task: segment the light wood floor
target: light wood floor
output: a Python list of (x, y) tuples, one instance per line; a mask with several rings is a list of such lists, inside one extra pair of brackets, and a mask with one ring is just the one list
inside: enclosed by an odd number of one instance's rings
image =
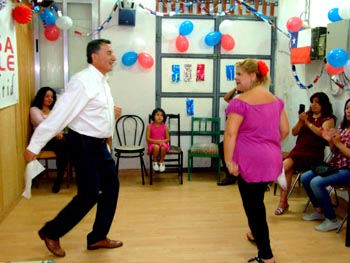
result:
[[(256, 247), (246, 240), (245, 234), (248, 230), (246, 218), (242, 207), (237, 185), (221, 187), (216, 186), (215, 174), (194, 173), (192, 181), (188, 182), (186, 176), (183, 185), (179, 184), (175, 174), (156, 175), (152, 187), (148, 183), (142, 186), (139, 171), (122, 171), (120, 175), (121, 187), (117, 212), (109, 237), (122, 240), (125, 245), (119, 249), (90, 251), (86, 250), (86, 234), (90, 231), (94, 217), (94, 211), (90, 212), (74, 229), (61, 239), (61, 245), (66, 251), (66, 258), (57, 258), (48, 252), (43, 242), (37, 237), (37, 231), (46, 221), (51, 219), (71, 198), (75, 192), (74, 186), (68, 189), (64, 186), (59, 194), (50, 193), (52, 183), (43, 181), (38, 188), (32, 190), (33, 197), (29, 200), (23, 198), (15, 208), (0, 224), (0, 261), (19, 261), (52, 260), (63, 263), (190, 263), (228, 263), (245, 262), (257, 253)], [(266, 193), (265, 201), (267, 210), (272, 248), (278, 263), (314, 263), (324, 262), (341, 263), (350, 262), (350, 248), (345, 247), (345, 226), (338, 235), (334, 232), (320, 233), (312, 229), (319, 222), (305, 222), (301, 220), (302, 212), (306, 199), (302, 188), (297, 187), (290, 199), (290, 211), (281, 217), (273, 214), (280, 197), (273, 195), (273, 189)]]

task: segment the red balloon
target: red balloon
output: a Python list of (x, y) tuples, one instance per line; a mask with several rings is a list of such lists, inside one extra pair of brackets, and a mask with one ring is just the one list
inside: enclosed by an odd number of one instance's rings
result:
[(327, 63), (326, 64), (326, 71), (331, 75), (338, 75), (344, 72), (344, 67), (342, 67), (336, 68)]
[(51, 26), (46, 26), (45, 31), (44, 29), (44, 34), (47, 40), (52, 41), (56, 41), (60, 36), (60, 29), (55, 25), (49, 25)]
[(235, 46), (235, 42), (232, 36), (228, 34), (223, 34), (221, 40), (221, 44), (222, 48), (224, 48), (226, 50), (232, 50)]
[(142, 53), (139, 53), (138, 57), (138, 61), (142, 67), (147, 69), (152, 67), (154, 63), (153, 57), (149, 54), (144, 52), (140, 52)]
[(303, 24), (302, 20), (298, 17), (293, 17), (289, 18), (286, 24), (287, 29), (291, 32), (297, 32), (302, 28)]
[(189, 43), (187, 38), (185, 36), (181, 35), (179, 35), (176, 39), (176, 47), (178, 51), (183, 52), (187, 51), (189, 47)]
[(28, 6), (24, 4), (20, 4), (13, 9), (12, 14), (13, 17), (16, 22), (20, 24), (26, 24), (30, 22), (32, 18), (32, 10)]

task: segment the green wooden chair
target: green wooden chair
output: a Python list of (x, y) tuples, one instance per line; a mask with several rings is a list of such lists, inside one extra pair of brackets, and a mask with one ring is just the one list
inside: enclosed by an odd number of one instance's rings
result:
[(217, 160), (217, 173), (218, 171), (217, 179), (219, 183), (221, 180), (221, 162), (218, 145), (220, 141), (220, 118), (200, 117), (192, 117), (191, 124), (191, 145), (188, 151), (188, 180), (191, 181), (191, 171), (193, 167), (193, 157), (204, 158), (213, 158)]

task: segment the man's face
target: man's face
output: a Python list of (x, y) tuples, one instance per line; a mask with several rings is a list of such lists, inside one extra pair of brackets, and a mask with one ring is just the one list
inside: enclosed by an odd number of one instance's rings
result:
[(93, 53), (92, 56), (92, 65), (93, 65), (104, 75), (109, 72), (112, 71), (114, 62), (116, 61), (116, 58), (113, 52), (112, 48), (110, 44), (102, 44), (100, 49), (97, 53)]

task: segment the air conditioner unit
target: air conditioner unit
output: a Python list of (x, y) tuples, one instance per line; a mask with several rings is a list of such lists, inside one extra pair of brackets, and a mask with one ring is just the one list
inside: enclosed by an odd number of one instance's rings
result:
[(136, 6), (134, 2), (129, 0), (125, 0), (120, 2), (119, 10), (118, 23), (120, 25), (131, 26), (135, 26), (136, 18)]

